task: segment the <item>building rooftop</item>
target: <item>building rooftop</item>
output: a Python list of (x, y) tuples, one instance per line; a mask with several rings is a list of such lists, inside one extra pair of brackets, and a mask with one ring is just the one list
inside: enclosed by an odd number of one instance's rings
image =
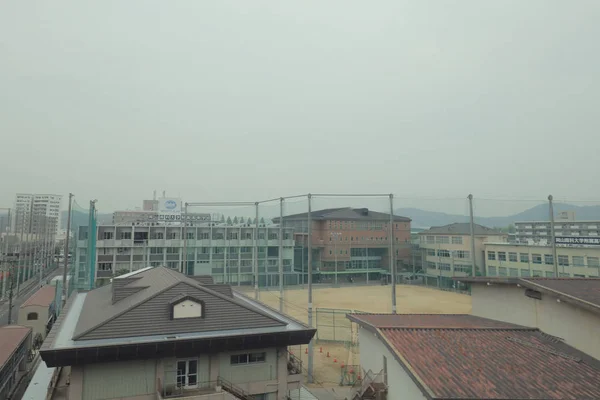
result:
[[(391, 214), (372, 211), (367, 208), (359, 208), (343, 207), (341, 208), (334, 208), (311, 211), (311, 216), (313, 220), (374, 220), (389, 221)], [(300, 213), (282, 217), (285, 220), (306, 220), (308, 217), (308, 213)], [(406, 217), (394, 215), (394, 221), (409, 222), (412, 220)], [(279, 223), (279, 217), (272, 219), (274, 223)]]
[(517, 285), (543, 293), (557, 297), (561, 300), (581, 307), (593, 312), (600, 314), (600, 278), (551, 278), (531, 277), (527, 278), (507, 277), (462, 277), (459, 281), (471, 283), (494, 284)]
[(600, 398), (600, 365), (599, 361), (534, 328), (529, 328), (467, 315), (389, 315), (385, 317), (359, 314), (350, 314), (348, 318), (377, 335), (428, 399), (553, 399), (576, 398)]
[[(110, 284), (93, 290), (72, 295), (40, 350), (42, 357), (48, 366), (69, 365), (73, 363), (97, 362), (102, 356), (113, 357), (116, 350), (120, 360), (142, 354), (155, 358), (157, 353), (181, 356), (192, 347), (197, 351), (219, 351), (219, 349), (256, 348), (264, 347), (271, 343), (278, 345), (307, 344), (316, 331), (306, 325), (237, 292), (232, 292), (229, 285), (203, 284), (176, 271), (163, 267), (157, 267), (140, 271), (125, 278), (118, 277)], [(202, 316), (191, 318), (173, 318), (173, 307), (187, 298), (201, 305)], [(210, 281), (204, 278), (199, 281)]]
[(38, 290), (24, 302), (21, 306), (21, 308), (31, 306), (38, 306), (47, 307), (55, 301), (56, 286), (51, 285), (47, 285), (42, 287)]
[[(451, 235), (470, 235), (470, 223), (454, 223), (443, 226), (434, 226), (427, 230), (420, 232), (419, 235), (438, 235), (442, 234)], [(507, 235), (506, 233), (490, 228), (478, 224), (474, 224), (475, 236), (499, 235)]]
[(0, 327), (0, 369), (17, 349), (19, 345), (23, 342), (31, 330), (31, 328), (18, 325), (8, 325), (6, 326)]

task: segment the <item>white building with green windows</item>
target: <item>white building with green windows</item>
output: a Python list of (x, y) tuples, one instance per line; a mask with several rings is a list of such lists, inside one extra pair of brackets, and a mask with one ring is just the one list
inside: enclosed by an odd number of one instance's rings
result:
[[(76, 254), (77, 266), (76, 278), (83, 280), (91, 275), (96, 281), (148, 267), (162, 266), (183, 272), (190, 276), (199, 275), (210, 275), (218, 282), (240, 285), (254, 283), (256, 268), (258, 268), (259, 286), (277, 286), (279, 282), (279, 269), (281, 261), (285, 286), (301, 283), (301, 272), (294, 271), (294, 247), (293, 228), (280, 229), (278, 225), (259, 223), (258, 227), (253, 223), (232, 224), (226, 223), (206, 222), (192, 226), (156, 224), (131, 225), (101, 225), (96, 227), (96, 252), (90, 252), (95, 261), (91, 264), (88, 259), (88, 227), (84, 226), (79, 228)], [(281, 248), (282, 255), (280, 260), (279, 253)], [(91, 272), (89, 265), (93, 265)]]
[[(554, 260), (552, 247), (548, 245), (535, 245), (491, 242), (485, 244), (485, 263), (487, 276), (530, 277), (554, 277)], [(598, 277), (600, 266), (600, 247), (587, 247), (557, 246), (557, 260), (559, 277)]]

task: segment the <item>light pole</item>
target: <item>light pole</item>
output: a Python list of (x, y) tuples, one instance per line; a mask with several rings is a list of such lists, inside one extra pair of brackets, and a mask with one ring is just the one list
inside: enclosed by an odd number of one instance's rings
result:
[(335, 271), (334, 280), (336, 287), (338, 284), (338, 268), (337, 247), (337, 242), (340, 236), (341, 236), (341, 232), (331, 232), (329, 237), (333, 238), (334, 246), (334, 253)]
[[(11, 208), (0, 208), (0, 210), (8, 210), (7, 219), (7, 226), (5, 230), (4, 240), (4, 244), (2, 252), (2, 260), (0, 266), (7, 265), (6, 258), (8, 255), (8, 235), (11, 229)], [(5, 300), (7, 285), (7, 279), (8, 267), (4, 268), (0, 268), (0, 271), (4, 271), (2, 282), (2, 293), (1, 298)]]

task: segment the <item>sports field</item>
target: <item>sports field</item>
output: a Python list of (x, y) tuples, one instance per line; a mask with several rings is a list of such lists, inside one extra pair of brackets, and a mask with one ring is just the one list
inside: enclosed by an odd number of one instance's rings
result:
[[(313, 308), (346, 309), (376, 313), (391, 313), (391, 286), (347, 286), (336, 288), (313, 288)], [(398, 285), (396, 291), (397, 313), (471, 313), (471, 296), (411, 285)], [(324, 386), (338, 385), (341, 377), (340, 365), (360, 365), (358, 348), (347, 344), (321, 340), (314, 345), (314, 379)], [(352, 342), (352, 335), (356, 340), (356, 332), (351, 331), (351, 324), (343, 318), (343, 311), (333, 316), (323, 313), (319, 314), (319, 337), (331, 338), (331, 321), (334, 317), (338, 326), (335, 330), (338, 338)], [(307, 309), (307, 289), (294, 289), (284, 291), (285, 313), (303, 322), (308, 322)], [(260, 301), (276, 309), (279, 309), (279, 290), (270, 291), (260, 290)], [(289, 348), (296, 356), (301, 357), (305, 369), (307, 365), (306, 346)], [(253, 296), (252, 289), (246, 287), (242, 290), (248, 295)], [(317, 324), (317, 317), (314, 313), (313, 324)]]

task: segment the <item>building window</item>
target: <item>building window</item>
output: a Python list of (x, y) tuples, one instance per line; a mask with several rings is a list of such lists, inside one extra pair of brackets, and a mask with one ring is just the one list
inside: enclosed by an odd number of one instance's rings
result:
[[(563, 272), (559, 273), (559, 276), (562, 277), (570, 277), (570, 274), (568, 273), (564, 273)], [(547, 275), (549, 274), (547, 273), (546, 273)], [(552, 275), (553, 277), (553, 272)]]
[(427, 256), (436, 256), (436, 252), (435, 249), (427, 249), (426, 252), (427, 252)]
[(450, 242), (450, 240), (448, 236), (437, 236), (436, 239), (436, 243), (443, 244), (449, 244)]
[(440, 270), (445, 271), (450, 271), (451, 269), (451, 264), (445, 263), (439, 263), (438, 265)]
[(532, 260), (533, 264), (542, 264), (542, 258), (541, 254), (532, 254)]
[(430, 269), (436, 269), (436, 263), (434, 262), (427, 262), (427, 268)]
[(544, 257), (544, 263), (547, 265), (552, 265), (554, 264), (553, 255), (549, 254), (545, 254)]
[(554, 277), (554, 273), (551, 271), (546, 271), (545, 273), (545, 277), (547, 278), (551, 278)]
[(509, 252), (509, 261), (512, 262), (516, 262), (518, 261), (517, 254), (516, 252)]
[(438, 257), (450, 257), (450, 252), (447, 250), (438, 250), (437, 253)]
[(103, 235), (103, 239), (105, 240), (109, 240), (113, 238), (113, 232), (104, 232)]
[(166, 252), (168, 253), (166, 254), (179, 254), (179, 248), (175, 247), (168, 247)]
[(498, 260), (501, 261), (506, 261), (506, 252), (498, 252)]
[(435, 242), (435, 237), (433, 236), (427, 236), (426, 238), (426, 242), (429, 244), (434, 244)]
[(488, 268), (488, 272), (489, 276), (496, 276), (497, 273), (496, 268), (495, 266), (489, 266)]
[(496, 260), (496, 253), (493, 251), (488, 251), (488, 255), (487, 259), (490, 260)]
[(522, 277), (530, 277), (530, 273), (528, 269), (522, 269), (520, 270), (521, 276)]
[(523, 263), (529, 263), (529, 254), (527, 253), (520, 253), (520, 262)]
[(456, 253), (456, 258), (465, 259), (470, 259), (470, 251), (461, 250), (457, 250)]
[(462, 236), (453, 236), (452, 239), (452, 244), (456, 244), (461, 245), (463, 244), (463, 240)]
[(500, 267), (498, 268), (499, 274), (499, 276), (507, 276), (507, 268), (505, 267)]
[(163, 254), (163, 248), (155, 247), (151, 247), (150, 250), (150, 254)]
[(171, 240), (173, 239), (177, 239), (177, 233), (175, 232), (170, 232), (167, 234), (167, 238)]
[(543, 277), (543, 274), (541, 270), (533, 270), (533, 277)]
[(569, 257), (564, 255), (558, 255), (558, 265), (561, 266), (569, 266)]
[(582, 256), (573, 256), (572, 258), (573, 262), (573, 266), (578, 266), (582, 267), (585, 266), (584, 261), (584, 257)]
[(519, 270), (516, 268), (509, 268), (509, 276), (514, 277), (518, 277), (519, 275)]
[(588, 267), (592, 268), (596, 268), (600, 267), (600, 258), (598, 257), (587, 257), (588, 265)]
[(38, 313), (34, 312), (32, 312), (27, 314), (27, 320), (37, 320), (38, 318)]
[(201, 232), (199, 236), (199, 239), (204, 240), (208, 240), (210, 236), (209, 237), (209, 232)]
[(233, 355), (230, 357), (230, 361), (231, 365), (244, 365), (262, 363), (266, 362), (266, 352), (259, 352), (255, 353), (248, 353)]

